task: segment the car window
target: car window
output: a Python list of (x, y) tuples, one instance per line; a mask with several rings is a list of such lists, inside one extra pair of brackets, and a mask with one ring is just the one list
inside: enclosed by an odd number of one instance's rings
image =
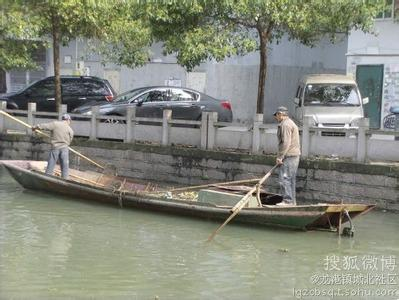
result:
[(146, 89), (144, 88), (139, 88), (121, 94), (117, 96), (113, 102), (126, 102), (132, 99), (141, 93)]
[(86, 90), (87, 95), (92, 96), (97, 96), (108, 95), (109, 93), (104, 83), (99, 81), (91, 80), (83, 80), (83, 85)]
[(54, 97), (55, 93), (55, 85), (53, 80), (43, 80), (45, 81), (40, 81), (36, 84), (27, 89), (26, 92), (33, 96), (50, 97), (50, 96)]
[(196, 101), (198, 98), (198, 94), (192, 92), (187, 90), (177, 89), (171, 89), (170, 92), (170, 101)]
[(65, 95), (69, 95), (73, 96), (78, 95), (85, 95), (87, 94), (85, 86), (81, 80), (77, 80), (64, 78), (63, 80), (62, 78), (62, 94)]
[(151, 102), (168, 101), (168, 97), (166, 89), (163, 89), (159, 90), (153, 90), (146, 93), (145, 93), (138, 98), (137, 101), (145, 103), (146, 102)]
[(301, 96), (303, 92), (303, 86), (301, 85), (299, 85), (297, 89), (296, 96), (297, 99), (299, 99), (299, 101), (297, 105), (301, 107), (302, 105)]
[(358, 96), (356, 87), (355, 85), (339, 84), (308, 84), (305, 89), (304, 102), (305, 106), (312, 105), (321, 106), (325, 105), (326, 106), (356, 106), (360, 105), (360, 100)]
[(300, 98), (301, 97), (302, 89), (301, 85), (299, 85), (297, 89), (296, 96), (298, 98)]

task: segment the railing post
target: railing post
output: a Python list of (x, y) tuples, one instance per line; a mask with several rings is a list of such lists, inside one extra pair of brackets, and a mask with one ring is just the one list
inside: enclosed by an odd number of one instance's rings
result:
[(307, 157), (309, 156), (310, 148), (310, 127), (312, 126), (313, 122), (313, 121), (312, 117), (306, 116), (303, 118), (302, 135), (302, 147), (301, 156), (303, 157)]
[(208, 124), (209, 112), (203, 112), (201, 116), (200, 134), (201, 134), (200, 148), (204, 150), (207, 149), (207, 145), (208, 139), (207, 141)]
[(366, 161), (367, 153), (367, 131), (369, 128), (369, 119), (367, 118), (363, 118), (359, 120), (357, 140), (357, 142), (356, 161), (360, 162), (364, 162)]
[(124, 141), (125, 143), (129, 143), (135, 140), (135, 121), (132, 120), (135, 119), (136, 107), (133, 107), (129, 106), (128, 108), (127, 106), (126, 117), (126, 136)]
[(263, 124), (263, 114), (256, 114), (254, 118), (253, 124), (252, 143), (252, 153), (259, 153), (260, 147), (260, 125)]
[(67, 105), (63, 104), (62, 103), (60, 111), (58, 113), (58, 120), (62, 120), (62, 115), (67, 113)]
[(99, 113), (99, 106), (92, 106), (91, 109), (92, 112), (90, 124), (90, 133), (89, 140), (96, 140), (97, 138), (97, 117)]
[(168, 109), (164, 109), (166, 110), (163, 110), (162, 130), (162, 145), (165, 146), (169, 145), (169, 140), (170, 122), (172, 115), (172, 110)]
[(208, 128), (207, 149), (211, 150), (212, 149), (215, 147), (216, 129), (215, 124), (217, 122), (218, 116), (217, 112), (209, 112), (208, 123)]
[[(27, 119), (27, 123), (31, 126), (35, 125), (34, 124), (34, 114), (36, 111), (36, 103), (33, 103), (29, 102), (28, 104)], [(32, 135), (32, 131), (31, 128), (26, 127), (26, 131), (27, 135)]]
[[(2, 114), (0, 114), (0, 133), (6, 133), (7, 130), (5, 126), (5, 116)], [(0, 101), (0, 109), (4, 111), (5, 109), (6, 111), (7, 106), (7, 102), (5, 101)]]

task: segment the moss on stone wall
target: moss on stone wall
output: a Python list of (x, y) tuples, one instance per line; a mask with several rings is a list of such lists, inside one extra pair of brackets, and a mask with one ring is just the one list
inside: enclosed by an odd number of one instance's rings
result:
[[(174, 157), (182, 157), (191, 160), (195, 160), (208, 159), (235, 162), (242, 162), (252, 164), (271, 165), (275, 165), (275, 156), (271, 155), (257, 155), (253, 154), (232, 152), (212, 150), (212, 151), (186, 147), (168, 146), (163, 146), (152, 144), (137, 143), (133, 144), (110, 141), (92, 141), (81, 138), (74, 138), (72, 146), (95, 148), (114, 150), (126, 150), (137, 151), (147, 153), (154, 153), (162, 155), (170, 155)], [(344, 173), (354, 173), (372, 175), (380, 175), (399, 178), (399, 165), (388, 163), (370, 164), (372, 163), (360, 163), (343, 160), (333, 160), (318, 158), (311, 158), (307, 159), (301, 159), (300, 168), (305, 169), (313, 169), (337, 171)], [(3, 149), (2, 143), (6, 142), (10, 143), (17, 142), (29, 142), (33, 144), (45, 143), (44, 139), (34, 136), (6, 134), (8, 135), (0, 135), (0, 154)]]
[[(85, 139), (74, 139), (74, 145), (85, 147), (103, 148), (118, 150), (129, 150), (154, 153), (159, 154), (175, 156), (189, 157), (192, 159), (208, 159), (250, 163), (256, 164), (275, 165), (275, 156), (271, 155), (260, 155), (212, 150), (203, 150), (195, 148), (189, 148), (170, 146), (164, 146), (149, 144), (133, 144), (105, 141), (89, 141)], [(301, 158), (300, 168), (307, 169), (333, 170), (345, 173), (357, 173), (371, 175), (382, 175), (399, 178), (399, 165), (387, 163), (374, 164), (368, 163), (360, 163), (343, 160), (334, 160), (319, 158), (313, 158), (305, 159)]]

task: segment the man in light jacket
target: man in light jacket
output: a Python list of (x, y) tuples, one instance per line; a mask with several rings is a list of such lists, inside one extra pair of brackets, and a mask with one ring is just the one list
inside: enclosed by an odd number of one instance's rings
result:
[(288, 117), (288, 108), (282, 106), (278, 107), (274, 115), (279, 124), (277, 133), (278, 141), (278, 151), (276, 160), (276, 164), (280, 164), (279, 173), (280, 192), (283, 197), (283, 201), (277, 205), (296, 205), (296, 175), (300, 158), (300, 148), (299, 131), (297, 125)]
[(69, 171), (69, 146), (72, 141), (74, 133), (71, 127), (70, 128), (71, 119), (70, 115), (64, 114), (61, 121), (55, 121), (47, 123), (37, 125), (31, 128), (34, 130), (40, 129), (41, 130), (47, 130), (51, 132), (50, 142), (51, 144), (51, 150), (49, 154), (48, 163), (46, 171), (46, 174), (52, 175), (56, 164), (59, 158), (61, 169), (61, 174), (62, 178), (67, 179)]

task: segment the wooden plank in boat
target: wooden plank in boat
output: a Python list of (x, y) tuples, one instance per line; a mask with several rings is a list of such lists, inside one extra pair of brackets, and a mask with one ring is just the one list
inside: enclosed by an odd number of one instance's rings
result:
[[(198, 193), (198, 202), (203, 202), (210, 203), (214, 204), (218, 206), (228, 206), (232, 207), (242, 199), (242, 195), (240, 194), (231, 193), (223, 191), (214, 190), (208, 189), (203, 189), (205, 190), (200, 190)], [(258, 203), (255, 196), (250, 196), (250, 199), (245, 207), (258, 207)]]

